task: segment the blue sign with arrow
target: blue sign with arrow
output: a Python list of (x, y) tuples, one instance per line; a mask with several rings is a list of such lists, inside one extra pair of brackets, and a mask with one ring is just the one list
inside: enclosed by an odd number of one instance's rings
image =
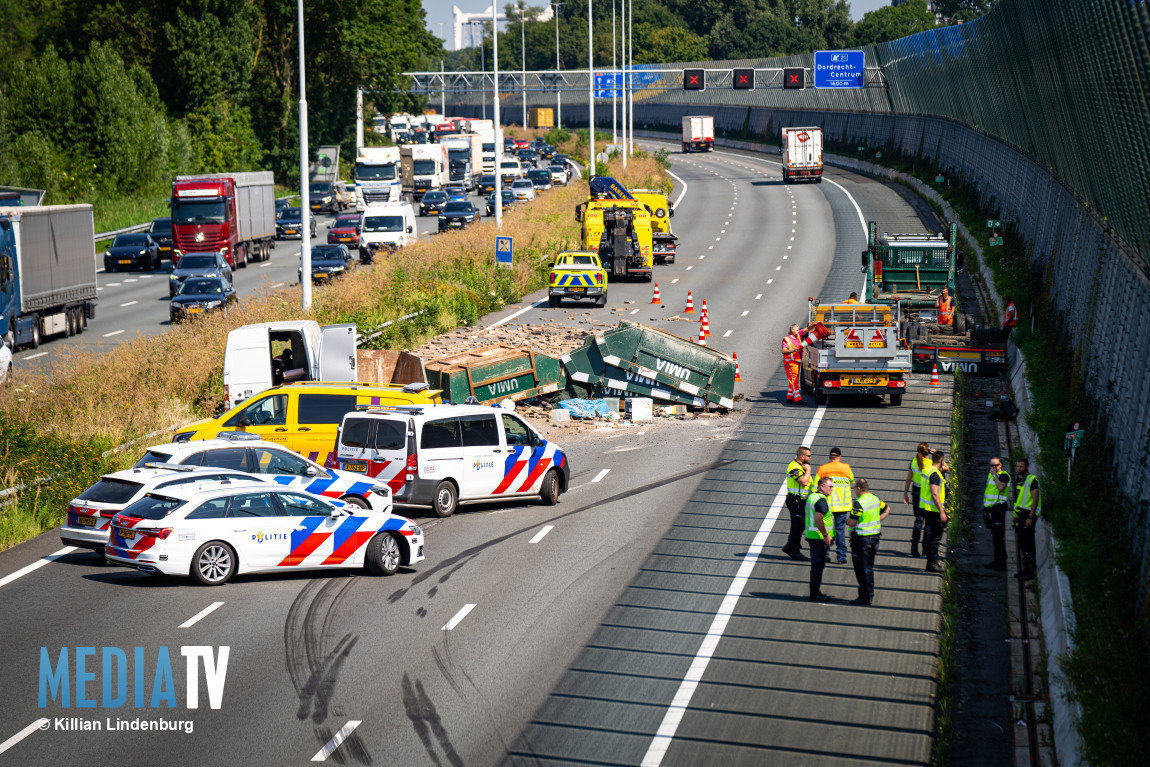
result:
[(842, 88), (865, 88), (865, 58), (864, 51), (815, 51), (814, 56), (814, 87), (831, 89)]

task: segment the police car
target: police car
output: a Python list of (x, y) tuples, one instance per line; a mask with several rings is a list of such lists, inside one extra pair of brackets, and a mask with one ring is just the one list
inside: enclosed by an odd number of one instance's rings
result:
[(380, 512), (390, 512), (392, 503), (391, 492), (385, 483), (372, 481), (361, 474), (325, 468), (276, 443), (260, 439), (258, 435), (247, 432), (223, 431), (213, 439), (163, 444), (150, 447), (135, 466), (142, 467), (150, 463), (159, 463), (216, 467), (253, 474), (261, 479), (328, 498), (342, 501), (346, 504)]
[(423, 530), (403, 517), (363, 509), (270, 482), (225, 482), (204, 488), (186, 486), (148, 493), (113, 517), (111, 535), (104, 554), (110, 563), (134, 568), (145, 572), (190, 577), (206, 586), (223, 585), (236, 574), (298, 570), (365, 567), (375, 575), (389, 575), (425, 559)]
[(559, 447), (543, 438), (515, 413), (498, 407), (448, 404), (364, 409), (345, 414), (336, 441), (336, 459), (342, 470), (359, 474), (390, 487), (396, 504), (430, 508), (439, 518), (452, 515), (459, 504), (523, 497), (538, 497), (545, 505), (557, 504), (560, 494), (568, 489), (570, 470), (567, 458)]
[(259, 482), (260, 478), (243, 472), (195, 466), (184, 466), (161, 463), (148, 463), (137, 468), (117, 472), (103, 476), (68, 504), (65, 523), (60, 529), (61, 540), (66, 545), (90, 549), (102, 554), (107, 543), (112, 519), (117, 513), (149, 492), (162, 491), (180, 486), (217, 483), (223, 480)]

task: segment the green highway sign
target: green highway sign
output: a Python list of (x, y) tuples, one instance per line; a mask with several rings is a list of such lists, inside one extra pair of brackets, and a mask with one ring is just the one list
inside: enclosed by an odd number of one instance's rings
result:
[(875, 156), (876, 158), (877, 159), (882, 157), (882, 152), (880, 151), (881, 152), (876, 152)]
[(1083, 441), (1084, 431), (1083, 429), (1076, 430), (1067, 432), (1065, 436), (1064, 449), (1068, 450), (1075, 448), (1080, 447)]
[(865, 147), (863, 146), (858, 146), (857, 149), (858, 152), (863, 152), (865, 151)]
[(987, 220), (986, 225), (988, 229), (1001, 229), (1001, 220)]
[(941, 174), (940, 174), (935, 177), (935, 182), (938, 183), (944, 183), (945, 179), (943, 175)]
[(999, 247), (1003, 245), (1003, 239), (1000, 235), (996, 237), (989, 237), (989, 246), (997, 246)]

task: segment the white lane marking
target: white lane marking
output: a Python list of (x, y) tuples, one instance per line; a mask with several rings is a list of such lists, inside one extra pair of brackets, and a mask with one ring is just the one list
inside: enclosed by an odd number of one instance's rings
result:
[(597, 483), (601, 481), (610, 471), (610, 469), (603, 469), (590, 481), (593, 483)]
[(725, 332), (723, 336), (724, 338), (728, 337), (732, 334), (733, 330), (729, 330)]
[(791, 238), (790, 236), (790, 241), (794, 241), (796, 238), (792, 236)]
[(745, 317), (746, 316), (749, 314), (749, 310), (744, 310), (741, 314), (741, 316)]
[(792, 234), (796, 232), (796, 230), (794, 229), (792, 229)]
[(43, 351), (38, 353), (24, 357), (23, 359), (26, 361), (39, 358), (48, 355), (49, 352)]
[(709, 251), (714, 249), (714, 245), (710, 245), (712, 246), (708, 246)]
[(693, 266), (687, 266), (686, 269), (688, 271), (692, 270), (693, 268)]
[(721, 234), (725, 234), (726, 230), (727, 229), (722, 229), (721, 232)]
[(554, 529), (554, 525), (546, 525), (528, 542), (532, 544), (540, 542), (550, 531)]
[(674, 278), (673, 280), (672, 278), (671, 284), (676, 284), (679, 280), (678, 278)]
[(715, 240), (716, 242), (721, 241), (721, 237), (716, 237)]
[(274, 284), (270, 287), (273, 289), (281, 287), (285, 285), (285, 283), (281, 282)]
[(789, 245), (787, 247), (788, 250), (793, 248), (793, 246)]
[(667, 173), (673, 178), (680, 182), (683, 188), (673, 204), (677, 208), (688, 190), (688, 183), (680, 177), (668, 170)]
[(529, 306), (525, 307), (503, 319), (493, 323), (487, 327), (497, 327), (518, 317), (534, 308), (546, 305), (548, 300), (542, 300), (533, 303)]
[[(724, 222), (724, 225), (728, 225), (730, 224), (730, 220), (728, 220)], [(724, 232), (726, 231), (724, 230), (723, 230)]]
[(31, 572), (72, 552), (77, 550), (77, 547), (67, 546), (49, 555), (43, 557), (35, 562), (0, 579), (0, 588)]
[(130, 283), (138, 281), (138, 279), (136, 278), (125, 278), (127, 279), (123, 279), (124, 283)]
[(124, 333), (126, 331), (122, 330), (118, 330), (103, 334), (105, 338), (114, 336), (120, 334)]
[(0, 744), (0, 754), (6, 751), (16, 745), (33, 732), (40, 730), (47, 730), (51, 724), (51, 720), (47, 718), (42, 718), (36, 720), (26, 727)]
[(763, 294), (760, 293), (755, 296), (755, 300), (761, 300)]
[(222, 601), (218, 601), (212, 603), (212, 604), (183, 623), (179, 625), (179, 628), (189, 628), (208, 615), (226, 603)]
[(141, 279), (152, 279), (154, 275), (142, 275), (138, 278)]
[(780, 266), (776, 266), (776, 271), (780, 271), (781, 269), (781, 264)]
[(632, 315), (636, 314), (641, 310), (639, 309), (638, 308), (633, 310), (629, 313)]
[[(786, 495), (785, 481), (780, 487), (732, 582), (690, 667), (667, 710), (660, 726), (641, 762), (642, 767), (659, 767), (690, 704), (692, 698), (715, 652), (746, 585), (758, 560), (782, 508)], [(800, 444), (810, 444), (816, 434), (826, 409), (824, 405), (817, 409), (805, 436)]]
[(788, 259), (788, 255), (784, 255), (783, 258), (783, 260), (787, 260)]
[(133, 300), (125, 303), (121, 303), (119, 307), (126, 307), (138, 304), (138, 301)]
[(106, 287), (117, 287), (121, 286), (121, 283), (117, 282), (110, 282), (112, 283), (107, 283)]
[(267, 268), (271, 266), (272, 266), (271, 262), (269, 261), (261, 264), (260, 264), (259, 268)]
[(345, 739), (361, 724), (361, 720), (349, 720), (311, 759), (312, 762), (321, 762), (326, 760), (331, 754), (335, 752)]
[(103, 287), (99, 287), (98, 285), (97, 290), (98, 292), (104, 289)]
[(699, 255), (698, 258), (698, 260), (702, 260), (705, 259), (705, 255)]
[(473, 603), (469, 603), (464, 605), (448, 623), (443, 626), (442, 630), (447, 631), (453, 630), (477, 605)]
[(766, 280), (766, 284), (769, 285), (773, 283), (773, 278)]

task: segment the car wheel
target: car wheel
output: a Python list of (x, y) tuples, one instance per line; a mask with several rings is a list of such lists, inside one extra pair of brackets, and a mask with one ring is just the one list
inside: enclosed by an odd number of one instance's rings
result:
[(965, 335), (966, 331), (966, 320), (965, 315), (959, 314), (955, 314), (952, 319), (954, 334), (957, 335)]
[(813, 389), (800, 375), (800, 392), (804, 395), (809, 395), (813, 393)]
[(543, 479), (540, 490), (540, 497), (543, 505), (552, 506), (557, 503), (560, 495), (559, 483), (557, 473), (552, 469), (547, 471)]
[(550, 296), (548, 298), (548, 306), (552, 308), (559, 307), (561, 301), (558, 297)]
[(433, 511), (438, 517), (443, 518), (451, 516), (456, 510), (458, 503), (457, 489), (453, 483), (445, 480), (436, 487), (433, 498)]
[(202, 585), (209, 586), (215, 586), (224, 584), (232, 577), (236, 568), (236, 556), (232, 548), (226, 544), (218, 541), (213, 541), (204, 544), (196, 551), (192, 559), (191, 576)]
[(815, 404), (818, 406), (824, 406), (828, 404), (828, 395), (824, 392), (815, 392)]
[(365, 500), (357, 496), (348, 495), (340, 498), (339, 500), (350, 506), (353, 506), (360, 509), (370, 510), (370, 504)]
[(894, 392), (890, 394), (890, 404), (893, 406), (899, 406), (902, 404), (903, 394), (902, 392)]
[(607, 294), (605, 293), (599, 297), (596, 302), (596, 305), (600, 307), (605, 307), (607, 303)]
[(39, 317), (35, 317), (32, 330), (32, 339), (30, 344), (30, 348), (34, 349), (39, 347), (41, 343), (41, 336), (40, 321)]
[(72, 309), (68, 309), (64, 312), (66, 317), (65, 324), (65, 337), (71, 337), (74, 333), (74, 314)]
[(369, 572), (374, 575), (389, 576), (396, 573), (402, 561), (402, 554), (398, 540), (391, 534), (384, 531), (374, 536), (367, 546), (366, 557)]
[(10, 323), (9, 331), (4, 337), (3, 342), (10, 350), (15, 351), (15, 333)]

